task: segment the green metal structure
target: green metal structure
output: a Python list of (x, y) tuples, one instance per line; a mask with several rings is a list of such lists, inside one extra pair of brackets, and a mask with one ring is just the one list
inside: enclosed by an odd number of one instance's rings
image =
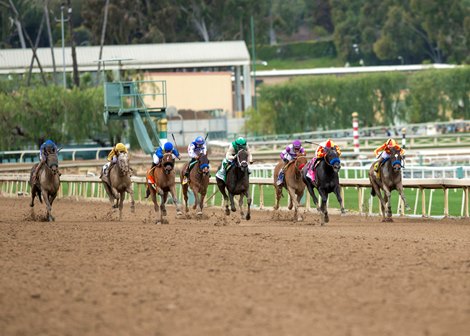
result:
[[(151, 154), (154, 152), (155, 148), (161, 145), (160, 139), (166, 139), (167, 124), (166, 113), (167, 102), (166, 89), (166, 81), (153, 80), (143, 81), (119, 81), (104, 82), (104, 119), (106, 124), (111, 120), (115, 120), (132, 119), (136, 135), (139, 143), (144, 152)], [(153, 119), (158, 119), (159, 130), (158, 131)], [(152, 137), (148, 134), (150, 129)]]

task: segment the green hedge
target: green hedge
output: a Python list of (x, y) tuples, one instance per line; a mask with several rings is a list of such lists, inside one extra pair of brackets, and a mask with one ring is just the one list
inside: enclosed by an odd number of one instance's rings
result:
[(397, 121), (414, 123), (432, 121), (442, 121), (458, 118), (470, 119), (470, 67), (447, 70), (431, 70), (412, 73), (389, 73), (350, 75), (340, 77), (332, 76), (315, 76), (298, 78), (283, 84), (259, 87), (258, 109), (248, 111), (249, 119), (246, 130), (254, 135), (313, 131), (321, 129), (339, 129), (351, 127), (351, 112), (358, 112), (361, 126), (394, 125)]

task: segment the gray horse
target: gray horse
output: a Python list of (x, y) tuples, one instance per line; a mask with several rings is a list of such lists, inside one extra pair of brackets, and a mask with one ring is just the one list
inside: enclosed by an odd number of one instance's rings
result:
[(374, 162), (371, 166), (369, 172), (369, 179), (372, 186), (371, 195), (379, 197), (383, 217), (382, 222), (393, 222), (390, 201), (391, 195), (391, 191), (397, 190), (402, 199), (407, 210), (411, 209), (410, 208), (407, 203), (403, 190), (401, 170), (402, 166), (402, 157), (399, 150), (391, 147), (391, 154), (389, 159), (380, 166), (378, 172), (374, 171)]
[(102, 178), (103, 183), (111, 203), (114, 203), (112, 208), (119, 208), (119, 220), (122, 220), (122, 214), (123, 204), (126, 192), (129, 193), (131, 200), (131, 212), (135, 213), (135, 206), (133, 190), (133, 185), (131, 180), (132, 170), (129, 166), (129, 159), (127, 153), (120, 153), (117, 158), (117, 163), (109, 167), (109, 177), (110, 185)]
[(33, 181), (33, 174), (38, 164), (37, 162), (32, 168), (30, 176), (31, 194), (32, 198), (31, 199), (30, 207), (34, 208), (34, 200), (37, 195), (39, 200), (42, 204), (42, 199), (43, 197), (46, 205), (48, 221), (54, 221), (55, 219), (52, 215), (52, 205), (57, 195), (60, 185), (60, 177), (58, 167), (58, 159), (56, 151), (49, 151), (46, 160), (45, 164), (43, 164), (37, 173), (37, 177), (35, 181)]

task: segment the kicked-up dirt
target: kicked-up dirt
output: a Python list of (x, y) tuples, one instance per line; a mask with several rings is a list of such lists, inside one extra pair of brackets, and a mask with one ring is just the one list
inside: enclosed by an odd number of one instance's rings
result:
[(334, 215), (326, 226), (320, 226), (318, 213), (305, 213), (303, 222), (293, 223), (289, 212), (253, 211), (251, 221), (240, 220), (238, 213), (225, 216), (221, 208), (206, 208), (201, 220), (192, 215), (176, 220), (174, 206), (168, 205), (168, 224), (156, 225), (151, 203), (136, 204), (136, 213), (132, 214), (126, 201), (121, 222), (108, 203), (68, 199), (58, 199), (52, 208), (56, 222), (44, 222), (45, 206), (37, 203), (34, 216), (30, 213), (29, 198), (0, 198), (0, 335), (257, 335), (453, 335), (470, 335), (470, 219), (450, 219), (394, 218), (394, 223), (381, 223), (379, 217), (344, 216)]

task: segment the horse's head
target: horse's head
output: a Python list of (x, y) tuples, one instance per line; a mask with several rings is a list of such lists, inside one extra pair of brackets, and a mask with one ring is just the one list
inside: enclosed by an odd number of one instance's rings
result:
[(121, 175), (130, 175), (129, 161), (128, 154), (129, 153), (123, 152), (119, 153), (119, 154), (117, 158), (117, 162), (120, 170)]
[(307, 157), (304, 155), (300, 155), (302, 156), (298, 156), (295, 162), (295, 165), (296, 169), (300, 171), (307, 163)]
[(174, 154), (170, 153), (165, 153), (162, 158), (161, 161), (162, 166), (165, 173), (166, 174), (168, 174), (173, 170), (175, 162), (175, 158)]
[(402, 167), (402, 163), (403, 157), (402, 159), (401, 151), (395, 148), (390, 148), (390, 160), (393, 170), (396, 172), (400, 171)]
[(248, 152), (244, 149), (240, 149), (242, 150), (239, 150), (236, 156), (236, 164), (241, 170), (245, 172), (248, 168)]
[(54, 148), (54, 150), (49, 150), (48, 153), (46, 160), (46, 164), (51, 170), (53, 174), (57, 174), (58, 172), (58, 166), (59, 166), (58, 162), (58, 158), (57, 153)]
[(209, 174), (210, 167), (209, 164), (209, 160), (206, 154), (201, 154), (198, 159), (199, 169), (202, 174), (205, 175)]
[(341, 167), (341, 162), (336, 147), (331, 147), (326, 149), (325, 161), (328, 165), (332, 167), (335, 172), (338, 173)]

